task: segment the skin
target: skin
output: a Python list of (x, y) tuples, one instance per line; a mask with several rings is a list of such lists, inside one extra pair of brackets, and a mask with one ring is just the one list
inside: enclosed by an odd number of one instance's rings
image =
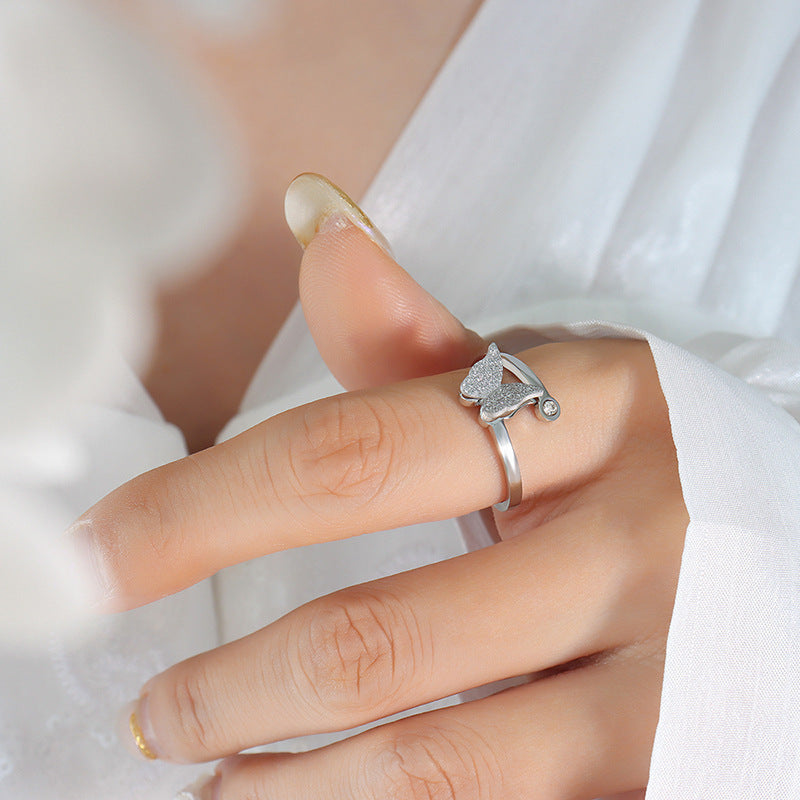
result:
[[(665, 648), (687, 522), (666, 406), (647, 343), (625, 340), (589, 340), (543, 345), (520, 353), (562, 405), (562, 416), (550, 425), (523, 408), (508, 425), (521, 465), (525, 497), (520, 507), (494, 515), (498, 543), (454, 559), (357, 586), (311, 602), (249, 636), (176, 665), (146, 683), (136, 710), (149, 745), (161, 758), (184, 763), (224, 758), (208, 791), (221, 800), (409, 798), (579, 800), (615, 795), (639, 798), (646, 783), (660, 700)], [(465, 328), (357, 228), (324, 225), (303, 254), (299, 292), (320, 352), (350, 392), (281, 414), (222, 444), (146, 474), (117, 489), (87, 513), (74, 533), (102, 567), (104, 608), (131, 608), (189, 585), (231, 563), (281, 549), (455, 515), (490, 506), (505, 497), (505, 480), (491, 437), (457, 401), (459, 383), (487, 344)], [(522, 684), (481, 700), (391, 722), (322, 749), (303, 754), (235, 755), (245, 748), (303, 734), (345, 729), (469, 688), (518, 675)]]
[(298, 247), (283, 222), (283, 194), (291, 179), (303, 171), (323, 172), (358, 198), (366, 190), (425, 91), (480, 4), (479, 0), (350, 0), (345, 4), (321, 0), (263, 0), (264, 18), (238, 35), (226, 35), (193, 25), (176, 4), (152, 0), (94, 0), (103, 8), (125, 16), (141, 35), (152, 40), (211, 90), (237, 137), (243, 173), (250, 181), (241, 222), (232, 239), (188, 280), (163, 286), (157, 299), (158, 332), (152, 360), (143, 382), (166, 418), (182, 429), (191, 452), (211, 445), (219, 431), (236, 412), (254, 372), (297, 299)]

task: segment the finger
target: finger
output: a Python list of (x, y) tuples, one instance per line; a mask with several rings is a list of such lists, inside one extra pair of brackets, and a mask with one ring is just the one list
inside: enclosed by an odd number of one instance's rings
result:
[[(459, 515), (501, 501), (506, 494), (506, 479), (491, 435), (477, 423), (475, 411), (458, 404), (458, 387), (465, 374), (460, 372), (329, 398), (283, 413), (216, 447), (141, 475), (100, 500), (76, 525), (75, 535), (92, 556), (108, 608), (131, 608), (182, 588), (226, 566), (276, 550)], [(555, 424), (541, 423), (532, 412), (519, 413), (508, 423), (528, 495), (563, 490), (591, 479), (625, 441), (624, 431), (641, 404), (649, 405), (653, 391), (649, 350), (640, 342), (609, 340), (567, 345), (547, 345), (526, 354), (545, 383), (558, 397), (563, 413)], [(654, 423), (644, 414), (638, 434), (647, 436)]]
[[(206, 761), (269, 741), (277, 741), (301, 735), (346, 729), (494, 681), (545, 669), (617, 647), (642, 633), (643, 604), (635, 589), (643, 580), (631, 567), (632, 557), (624, 557), (626, 535), (606, 528), (594, 508), (577, 513), (566, 515), (524, 536), (450, 560), (341, 591), (307, 604), (255, 634), (182, 662), (152, 679), (144, 688), (137, 715), (149, 750), (162, 758), (179, 762)], [(520, 637), (521, 626), (536, 635)], [(582, 587), (579, 591), (563, 591), (566, 585)]]
[(657, 718), (663, 667), (660, 656), (641, 650), (623, 652), (598, 664), (569, 671), (474, 702), (400, 720), (321, 749), (297, 755), (238, 756), (221, 763), (216, 787), (225, 800), (270, 800), (277, 798), (344, 800), (373, 800), (377, 798), (517, 798), (521, 800), (590, 800), (597, 797), (645, 787)]
[(380, 244), (386, 241), (377, 235), (374, 226), (351, 199), (321, 176), (304, 174), (294, 180), (287, 191), (286, 206), (287, 222), (301, 242), (307, 244), (299, 276), (300, 297), (308, 325), (322, 356), (333, 373), (346, 388), (355, 389), (385, 384), (469, 366), (485, 351), (485, 344), (480, 336), (464, 327), (446, 308), (415, 282)]

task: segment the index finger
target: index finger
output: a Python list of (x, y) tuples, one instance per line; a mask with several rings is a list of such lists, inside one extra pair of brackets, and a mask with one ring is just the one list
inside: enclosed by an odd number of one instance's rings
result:
[[(95, 567), (104, 609), (119, 610), (135, 607), (189, 586), (224, 567), (274, 551), (464, 514), (503, 500), (507, 482), (491, 434), (478, 424), (476, 410), (462, 407), (457, 397), (464, 370), (394, 385), (338, 395), (284, 412), (217, 446), (143, 474), (103, 498), (75, 524), (74, 534)], [(610, 368), (620, 362), (607, 352), (643, 342), (596, 342), (545, 345), (521, 354), (561, 403), (562, 417), (554, 424), (544, 424), (526, 409), (507, 424), (520, 464), (525, 495), (582, 481), (603, 463), (615, 441), (615, 426), (595, 426), (596, 404), (613, 395), (629, 396), (630, 372)]]

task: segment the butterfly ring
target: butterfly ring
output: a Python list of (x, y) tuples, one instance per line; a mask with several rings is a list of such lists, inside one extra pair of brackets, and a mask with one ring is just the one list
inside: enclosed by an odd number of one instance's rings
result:
[[(527, 405), (535, 405), (540, 417), (547, 421), (555, 421), (560, 415), (560, 406), (529, 367), (514, 356), (501, 352), (495, 343), (490, 343), (486, 356), (473, 365), (460, 386), (460, 400), (465, 405), (479, 405), (479, 422), (492, 431), (505, 470), (508, 487), (508, 497), (493, 507), (501, 512), (519, 504), (522, 498), (522, 484), (520, 467), (504, 421)], [(508, 369), (521, 383), (502, 383), (503, 371)]]

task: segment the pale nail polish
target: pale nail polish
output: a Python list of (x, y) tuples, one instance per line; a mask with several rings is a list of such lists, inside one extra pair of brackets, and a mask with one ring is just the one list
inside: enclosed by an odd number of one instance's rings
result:
[(341, 215), (365, 232), (370, 238), (388, 254), (391, 255), (391, 247), (383, 235), (367, 216), (347, 194), (324, 177), (314, 173), (303, 173), (295, 178), (288, 187), (285, 197), (285, 215), (287, 223), (298, 242), (305, 248), (328, 218)]
[(218, 800), (219, 792), (219, 777), (214, 775), (209, 774), (202, 776), (176, 794), (173, 800)]

